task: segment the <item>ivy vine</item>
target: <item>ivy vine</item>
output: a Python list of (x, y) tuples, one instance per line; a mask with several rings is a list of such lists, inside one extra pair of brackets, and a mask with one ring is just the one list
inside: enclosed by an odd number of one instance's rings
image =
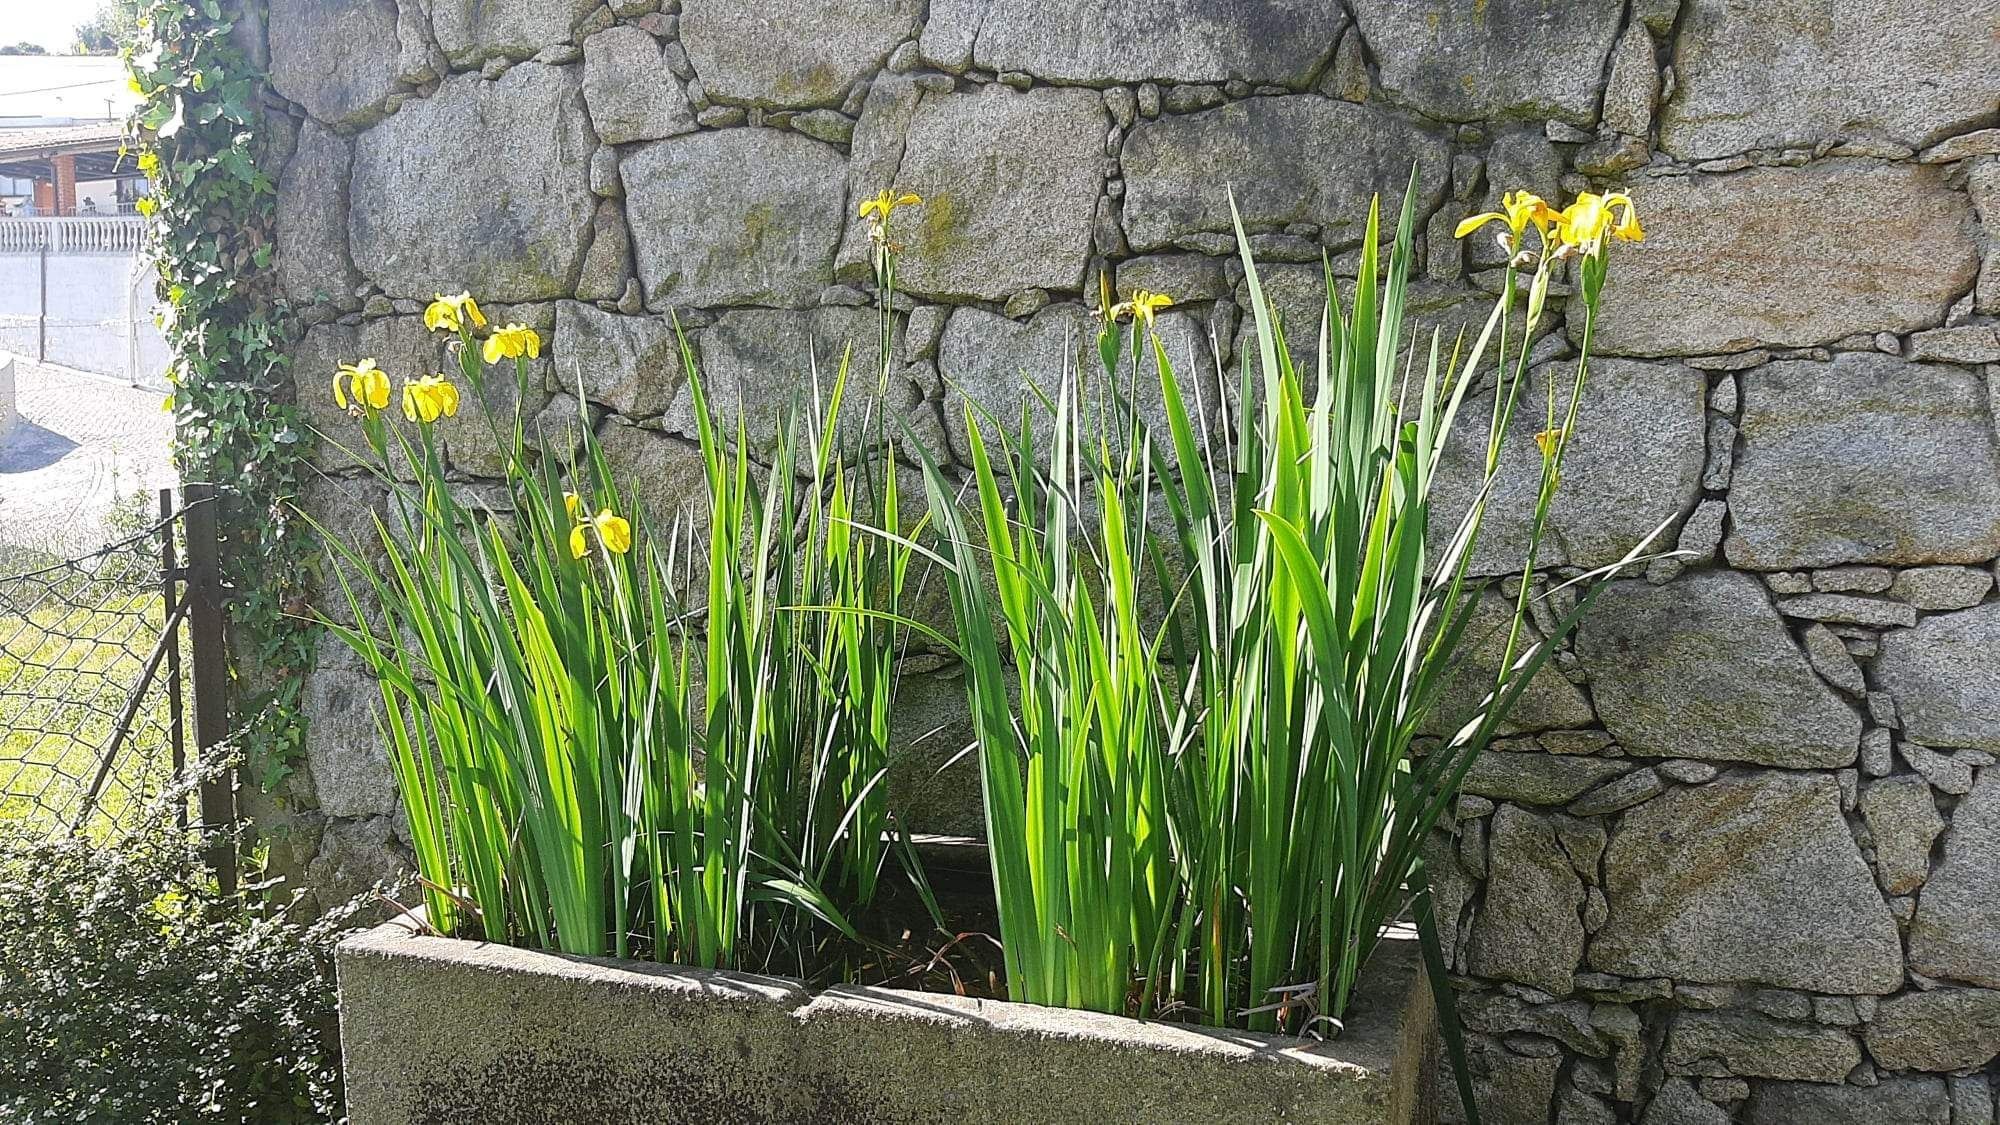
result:
[(301, 584), (315, 562), (309, 539), (291, 511), (313, 436), (291, 397), (285, 351), (289, 330), (272, 271), (276, 195), (263, 165), (270, 142), (260, 98), (261, 73), (235, 37), (244, 7), (260, 0), (136, 0), (140, 38), (126, 53), (133, 88), (144, 100), (135, 113), (130, 143), (153, 190), (138, 206), (151, 225), (161, 295), (168, 309), (161, 326), (171, 350), (176, 463), (183, 480), (216, 482), (223, 492), (221, 567), (230, 584), (231, 668), (246, 763), (257, 782), (270, 789), (290, 773), (301, 751), (300, 691), (312, 662), (317, 630), (287, 609), (301, 600)]

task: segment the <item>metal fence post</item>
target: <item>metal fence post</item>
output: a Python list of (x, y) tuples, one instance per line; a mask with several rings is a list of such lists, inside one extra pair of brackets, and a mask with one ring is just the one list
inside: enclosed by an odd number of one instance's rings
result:
[(39, 249), (38, 311), (37, 316), (37, 362), (47, 362), (48, 280), (48, 262), (50, 251), (49, 244), (45, 237)]
[[(187, 482), (182, 488), (184, 523), (187, 545), (187, 597), (194, 685), (194, 723), (198, 755), (209, 755), (229, 738), (228, 687), (221, 577), (218, 559), (217, 500), (213, 484)], [(233, 768), (203, 783), (199, 802), (203, 827), (212, 832), (230, 829), (236, 824)], [(234, 894), (237, 882), (237, 852), (232, 840), (220, 835), (206, 853), (223, 895)]]
[[(161, 572), (163, 627), (178, 633), (180, 627), (176, 613), (185, 576), (179, 565), (175, 537), (179, 521), (175, 520), (175, 500), (172, 488), (161, 488), (158, 495), (161, 542)], [(169, 704), (169, 738), (174, 781), (178, 785), (184, 776), (186, 767), (185, 716), (182, 682), (183, 669), (178, 636), (167, 639), (167, 689)], [(176, 800), (176, 826), (184, 831), (188, 825), (188, 802), (184, 799)]]

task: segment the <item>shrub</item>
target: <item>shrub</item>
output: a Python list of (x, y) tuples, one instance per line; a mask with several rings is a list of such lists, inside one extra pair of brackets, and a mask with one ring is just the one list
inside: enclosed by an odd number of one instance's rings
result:
[(308, 926), (219, 894), (200, 861), (201, 840), (173, 828), (171, 809), (162, 805), (137, 833), (107, 844), (0, 833), (0, 1039), (0, 1121), (317, 1123), (340, 1117), (342, 1104), (331, 953), (340, 915)]

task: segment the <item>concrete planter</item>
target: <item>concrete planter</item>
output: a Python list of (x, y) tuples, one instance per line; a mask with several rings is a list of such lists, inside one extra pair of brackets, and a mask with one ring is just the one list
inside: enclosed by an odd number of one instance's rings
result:
[(405, 924), (388, 924), (346, 941), (338, 950), (341, 1032), (351, 1120), (357, 1125), (417, 1123), (866, 1122), (1312, 1122), (1316, 1125), (1413, 1125), (1430, 1119), (1431, 1007), (1407, 941), (1385, 951), (1344, 1036), (1333, 1044), (1147, 1022), (1106, 1015), (882, 988), (841, 986), (814, 993), (785, 978), (573, 957), (411, 933)]

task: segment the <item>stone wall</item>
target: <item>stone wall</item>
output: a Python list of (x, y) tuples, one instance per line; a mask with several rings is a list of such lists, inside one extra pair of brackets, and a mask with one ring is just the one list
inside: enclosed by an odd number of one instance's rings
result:
[[(573, 418), (580, 384), (614, 463), (658, 515), (686, 501), (700, 479), (667, 313), (689, 326), (717, 401), (767, 427), (772, 406), (849, 341), (870, 365), (875, 324), (856, 202), (891, 184), (926, 197), (905, 225), (897, 402), (941, 457), (964, 454), (957, 394), (1018, 402), (1022, 366), (1045, 375), (1084, 326), (1098, 268), (1178, 299), (1163, 328), (1187, 364), (1233, 363), (1246, 325), (1224, 191), (1232, 185), (1280, 308), (1312, 310), (1322, 254), (1350, 271), (1369, 193), (1399, 190), (1416, 160), (1425, 258), (1411, 298), (1419, 320), (1454, 324), (1482, 311), (1502, 259), (1490, 240), (1452, 241), (1452, 225), (1508, 188), (1630, 187), (1646, 221), (1645, 244), (1618, 247), (1587, 416), (1556, 516), (1555, 562), (1573, 570), (1613, 561), (1663, 518), (1688, 558), (1616, 583), (1474, 774), (1435, 855), (1491, 1121), (1671, 1125), (1818, 1121), (1993, 1125), (1992, 1060), (2000, 1045), (2000, 456), (1993, 389), (2000, 364), (2000, 10), (1976, 0), (1741, 5), (1720, 0), (1161, 0), (1148, 6), (1038, 0), (269, 0), (271, 83), (296, 139), (281, 178), (279, 271), (310, 327), (296, 353), (299, 394), (320, 426), (345, 433), (323, 390), (336, 358), (368, 353), (401, 373), (437, 363), (417, 315), (433, 292), (465, 289), (553, 337), (532, 411)], [(296, 792), (262, 810), (293, 860), (329, 893), (367, 883), (400, 862), (392, 783), (365, 712), (370, 686), (330, 647), (309, 690), (310, 755)], [(906, 737), (945, 725), (912, 753), (939, 761), (964, 741), (952, 669), (927, 656), (905, 686)], [(929, 828), (977, 827), (970, 766), (914, 790)], [(1497, 575), (1518, 555), (1527, 488), (1504, 488), (1481, 565)], [(307, 498), (338, 524), (381, 498), (335, 475)], [(471, 479), (496, 470), (491, 449), (466, 425), (447, 436), (451, 460)], [(1576, 320), (1537, 343), (1538, 362), (1572, 355)]]

